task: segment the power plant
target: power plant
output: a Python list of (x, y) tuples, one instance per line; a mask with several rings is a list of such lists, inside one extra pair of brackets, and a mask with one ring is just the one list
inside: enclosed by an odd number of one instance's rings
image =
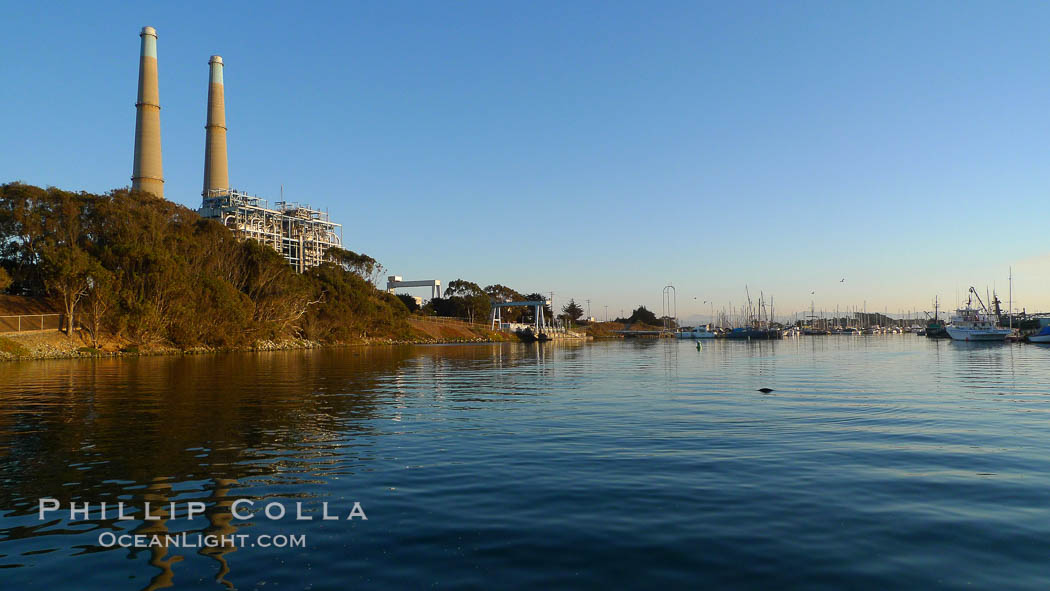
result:
[[(296, 271), (301, 272), (327, 261), (327, 251), (342, 244), (342, 226), (331, 221), (327, 212), (294, 202), (278, 201), (271, 208), (265, 200), (231, 188), (228, 171), (224, 85), (224, 64), (221, 56), (213, 55), (209, 61), (209, 78), (206, 121), (205, 156), (201, 207), (198, 211), (202, 217), (216, 220), (245, 239), (252, 239), (267, 245), (283, 255)], [(143, 27), (142, 32), (132, 188), (151, 193), (163, 198), (163, 181), (161, 152), (156, 43), (156, 31), (151, 27)]]

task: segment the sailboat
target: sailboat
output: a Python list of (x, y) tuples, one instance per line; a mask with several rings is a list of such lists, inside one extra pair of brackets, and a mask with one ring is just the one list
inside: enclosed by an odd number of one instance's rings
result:
[[(763, 312), (765, 311), (764, 296), (760, 296), (760, 300), (757, 309), (754, 308), (748, 290), (747, 294), (748, 302), (746, 326), (734, 328), (729, 332), (725, 334), (725, 338), (744, 340), (773, 340), (783, 338), (783, 332), (778, 328), (774, 328), (771, 319), (773, 315), (771, 310), (767, 313), (766, 320), (762, 320)], [(769, 305), (772, 309), (772, 300)]]

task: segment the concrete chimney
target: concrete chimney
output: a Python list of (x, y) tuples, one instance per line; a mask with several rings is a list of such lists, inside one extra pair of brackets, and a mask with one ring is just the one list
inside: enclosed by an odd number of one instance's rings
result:
[(164, 198), (162, 165), (157, 58), (157, 33), (153, 27), (145, 26), (140, 33), (141, 41), (135, 139), (132, 189), (152, 193), (158, 197)]
[(210, 71), (206, 127), (206, 138), (204, 180), (202, 196), (206, 198), (211, 190), (226, 190), (230, 189), (228, 171), (225, 113), (224, 104), (223, 63), (221, 56), (213, 55), (209, 61)]

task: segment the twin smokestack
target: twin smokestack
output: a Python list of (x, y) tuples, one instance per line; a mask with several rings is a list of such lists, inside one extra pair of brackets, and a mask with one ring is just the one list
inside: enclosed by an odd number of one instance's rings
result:
[[(147, 26), (140, 33), (141, 40), (138, 87), (138, 98), (136, 104), (136, 123), (132, 189), (152, 193), (159, 197), (164, 198), (161, 146), (157, 56), (157, 34), (155, 28)], [(223, 64), (221, 56), (212, 56), (208, 63), (210, 68), (207, 111), (204, 179), (202, 195), (206, 198), (211, 190), (229, 190), (224, 101)]]
[(210, 70), (206, 128), (205, 165), (204, 172), (203, 197), (208, 197), (210, 190), (228, 190), (230, 186), (228, 176), (227, 149), (226, 136), (227, 130), (225, 122), (223, 72), (223, 62), (221, 56), (213, 55), (209, 61)]
[(141, 43), (139, 69), (134, 158), (132, 182), (132, 189), (152, 193), (163, 199), (163, 178), (161, 153), (160, 114), (157, 61), (157, 34), (153, 27), (145, 26), (140, 33)]

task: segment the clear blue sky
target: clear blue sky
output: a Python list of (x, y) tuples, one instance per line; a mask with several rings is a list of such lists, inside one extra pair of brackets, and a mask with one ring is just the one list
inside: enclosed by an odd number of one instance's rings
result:
[[(345, 2), (298, 7), (291, 3), (3, 3), (0, 70), (6, 91), (0, 96), (0, 179), (100, 192), (130, 183), (139, 31), (145, 24), (157, 27), (166, 197), (195, 208), (201, 197), (208, 56), (224, 56), (230, 173), (233, 186), (275, 201), (283, 182), (286, 197), (328, 209), (343, 226), (346, 247), (378, 258), (391, 272), (410, 278), (466, 279), (591, 301), (594, 315), (644, 304), (659, 311), (662, 285), (675, 283), (682, 317), (743, 300), (745, 285), (774, 295), (780, 312), (868, 303), (869, 310), (923, 309), (937, 293), (949, 304), (971, 284), (1006, 289), (1007, 267), (1014, 264), (1016, 300), (1030, 308), (1050, 309), (1050, 241), (1043, 222), (1050, 183), (1050, 4), (957, 2), (647, 3)], [(1011, 215), (1030, 221), (1008, 229), (1003, 222)]]

